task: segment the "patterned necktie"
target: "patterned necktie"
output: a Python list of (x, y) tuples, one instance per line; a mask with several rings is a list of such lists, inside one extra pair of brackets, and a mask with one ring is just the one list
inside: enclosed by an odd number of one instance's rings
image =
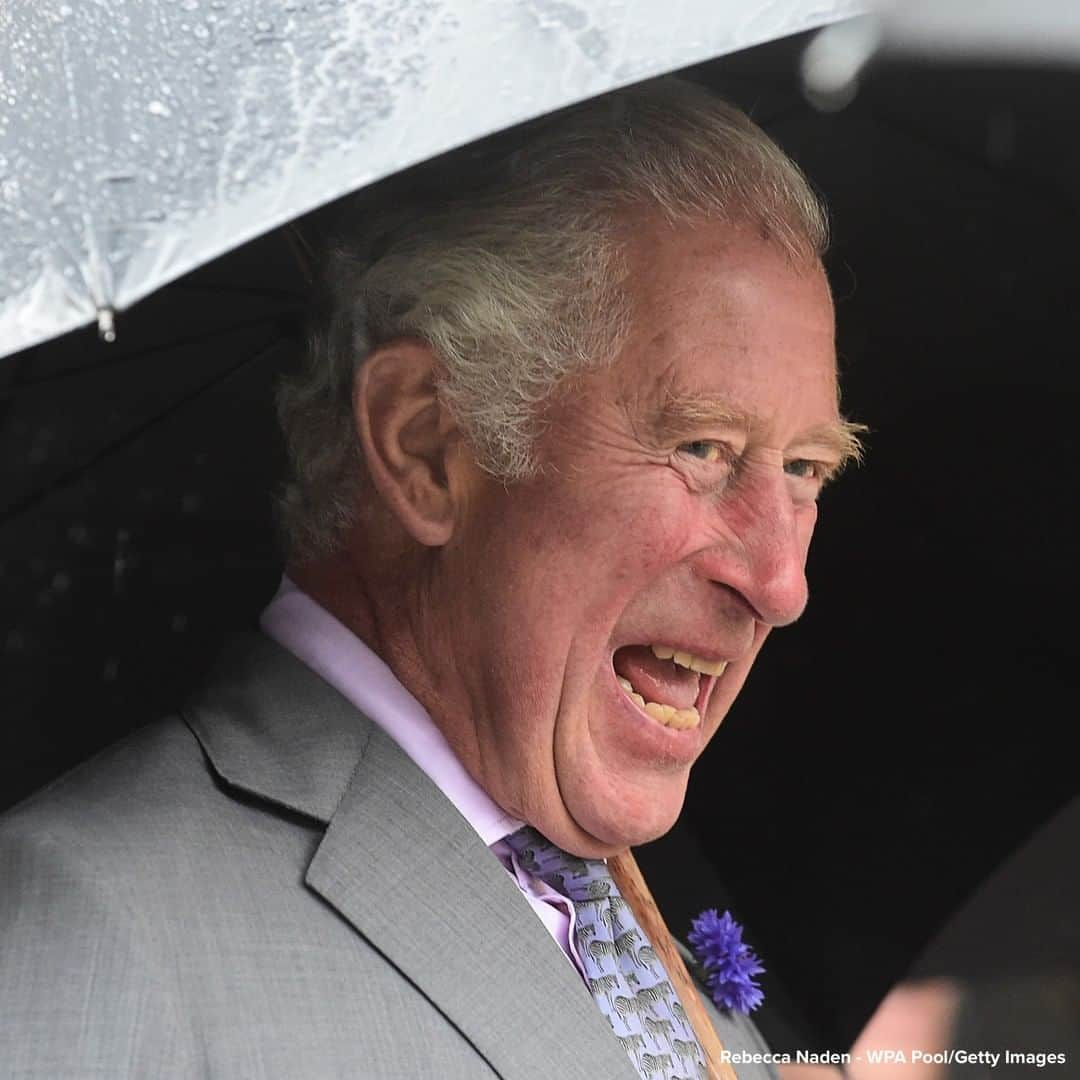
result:
[(604, 861), (578, 858), (559, 849), (528, 826), (506, 838), (522, 868), (571, 900), (575, 910), (574, 943), (587, 978), (588, 988), (642, 1077), (674, 1080), (683, 1077), (701, 1080), (705, 1077), (704, 1056), (686, 1014), (659, 959), (614, 882)]

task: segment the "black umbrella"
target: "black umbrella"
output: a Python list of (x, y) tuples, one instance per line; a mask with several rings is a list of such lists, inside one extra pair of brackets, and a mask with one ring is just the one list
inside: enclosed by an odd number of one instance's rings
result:
[[(884, 993), (977, 884), (1077, 789), (1070, 724), (1078, 645), (1071, 622), (1080, 590), (1073, 564), (1075, 421), (1080, 384), (1073, 358), (1080, 320), (1075, 308), (1080, 153), (1071, 133), (1078, 78), (1071, 70), (881, 63), (868, 72), (854, 102), (838, 114), (818, 114), (802, 97), (796, 64), (805, 40), (794, 38), (688, 71), (748, 108), (808, 170), (832, 207), (835, 231), (830, 267), (838, 300), (846, 411), (872, 426), (870, 463), (826, 494), (810, 572), (813, 601), (803, 621), (770, 641), (739, 703), (694, 775), (682, 826), (639, 855), (674, 932), (702, 908), (731, 905), (768, 967), (765, 1024), (777, 1044), (846, 1048)], [(282, 463), (271, 410), (273, 378), (298, 357), (306, 286), (292, 233), (280, 230), (175, 283), (132, 310), (112, 347), (87, 330), (19, 354), (0, 367), (0, 459), (4, 473), (0, 531), (0, 669), (6, 713), (0, 787), (8, 804), (121, 733), (169, 708), (198, 677), (228, 630), (250, 625), (275, 586), (281, 562), (268, 502)], [(299, 235), (317, 239), (332, 211), (299, 224)]]

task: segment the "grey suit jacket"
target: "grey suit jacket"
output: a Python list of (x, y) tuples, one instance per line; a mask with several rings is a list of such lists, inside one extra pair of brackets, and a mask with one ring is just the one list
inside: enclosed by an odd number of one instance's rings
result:
[[(385, 734), (301, 662), (260, 635), (233, 646), (220, 677), (181, 715), (144, 728), (0, 818), (0, 1077), (246, 1077), (545, 1078), (631, 1080), (635, 1071), (573, 969), (497, 860), (447, 799)], [(765, 1050), (751, 1024), (713, 1015), (727, 1048)], [(743, 1079), (771, 1075), (766, 1069), (739, 1066)]]

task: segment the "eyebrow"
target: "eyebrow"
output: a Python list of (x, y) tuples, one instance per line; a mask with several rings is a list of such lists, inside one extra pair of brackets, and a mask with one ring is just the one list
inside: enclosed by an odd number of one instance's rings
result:
[[(734, 429), (748, 435), (756, 424), (756, 416), (720, 398), (696, 395), (677, 396), (669, 396), (654, 416), (652, 426), (656, 437), (666, 443), (706, 427)], [(836, 471), (851, 463), (862, 461), (864, 449), (859, 436), (869, 430), (867, 426), (841, 417), (815, 426), (801, 433), (791, 443), (795, 446), (815, 446), (831, 451), (837, 458)]]
[(832, 451), (837, 458), (832, 475), (836, 475), (850, 464), (861, 464), (864, 456), (864, 446), (859, 436), (869, 431), (867, 425), (842, 418), (816, 426), (798, 437), (792, 445), (798, 446), (805, 445), (820, 446)]

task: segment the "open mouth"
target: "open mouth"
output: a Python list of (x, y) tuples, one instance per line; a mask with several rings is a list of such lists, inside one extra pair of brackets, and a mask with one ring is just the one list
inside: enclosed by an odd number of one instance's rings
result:
[(706, 658), (660, 643), (648, 645), (629, 645), (616, 650), (612, 660), (617, 682), (624, 694), (647, 715), (665, 727), (683, 731), (699, 727), (714, 685), (725, 670), (728, 661)]

